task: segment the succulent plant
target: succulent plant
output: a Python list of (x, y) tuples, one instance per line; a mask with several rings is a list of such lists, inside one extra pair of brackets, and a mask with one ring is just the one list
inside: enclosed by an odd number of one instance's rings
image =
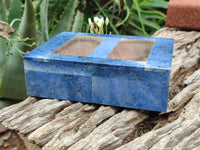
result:
[[(21, 4), (21, 0), (11, 0), (7, 3), (9, 1), (0, 0), (0, 20), (9, 23), (16, 31), (8, 41), (0, 37), (0, 98), (2, 97), (12, 99), (23, 99), (27, 97), (26, 92), (24, 72), (23, 59), (22, 55), (30, 51), (35, 47), (35, 42), (39, 45), (61, 32), (66, 31), (80, 32), (82, 28), (84, 14), (76, 10), (79, 2), (78, 0), (40, 0), (38, 1), (26, 0), (24, 5)], [(58, 4), (62, 4), (62, 15), (56, 13), (55, 10)], [(55, 23), (52, 20), (56, 18), (59, 17), (59, 21)], [(22, 17), (21, 10), (21, 6), (24, 6), (24, 11)], [(10, 7), (7, 10), (5, 6)], [(39, 19), (37, 18), (39, 13), (40, 14)], [(33, 4), (36, 5), (35, 9)], [(51, 26), (51, 29), (48, 27)]]

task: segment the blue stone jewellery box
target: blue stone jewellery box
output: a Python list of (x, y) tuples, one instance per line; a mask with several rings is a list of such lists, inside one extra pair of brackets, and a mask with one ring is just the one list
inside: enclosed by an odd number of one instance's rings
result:
[(163, 38), (144, 37), (117, 35), (104, 35), (85, 33), (81, 33), (63, 32), (43, 44), (24, 56), (24, 63), (27, 93), (27, 94), (31, 96), (61, 99), (91, 103), (101, 104), (124, 107), (156, 111), (165, 112), (167, 108), (168, 98), (169, 81), (174, 41), (173, 39)]

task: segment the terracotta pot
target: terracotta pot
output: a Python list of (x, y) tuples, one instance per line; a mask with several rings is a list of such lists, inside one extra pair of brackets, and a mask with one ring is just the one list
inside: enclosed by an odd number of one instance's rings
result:
[(166, 26), (171, 27), (187, 29), (191, 29), (200, 30), (200, 0), (171, 0), (168, 5), (167, 15), (166, 22)]

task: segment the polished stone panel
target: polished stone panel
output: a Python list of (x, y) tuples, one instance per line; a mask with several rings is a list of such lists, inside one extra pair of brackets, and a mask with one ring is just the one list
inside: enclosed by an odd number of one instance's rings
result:
[(38, 71), (31, 71), (25, 70), (26, 78), (29, 82), (29, 86), (27, 86), (27, 91), (31, 91), (31, 95), (35, 95), (39, 97), (44, 97), (61, 99), (65, 99), (66, 97), (70, 97), (70, 99), (75, 100), (79, 100), (87, 102), (87, 99), (91, 101), (92, 97), (91, 98), (92, 93), (91, 92), (92, 86), (92, 81), (90, 77), (86, 76), (75, 75), (71, 75), (59, 73), (53, 73)]
[(77, 35), (57, 49), (52, 53), (55, 54), (60, 54), (67, 55), (84, 56), (88, 56), (101, 42), (105, 39), (104, 37), (90, 36)]
[(107, 58), (112, 59), (121, 59), (125, 60), (142, 61), (147, 61), (148, 57), (153, 46), (154, 42), (153, 40), (144, 40), (132, 39), (122, 38), (113, 50), (108, 56)]
[(24, 56), (24, 63), (27, 91), (28, 95), (41, 97), (52, 98), (108, 105), (132, 108), (148, 110), (165, 112), (167, 108), (169, 82), (169, 78), (171, 67), (174, 39), (165, 38), (141, 37), (136, 36), (114, 35), (103, 35), (84, 33), (63, 32), (38, 47), (34, 50)]

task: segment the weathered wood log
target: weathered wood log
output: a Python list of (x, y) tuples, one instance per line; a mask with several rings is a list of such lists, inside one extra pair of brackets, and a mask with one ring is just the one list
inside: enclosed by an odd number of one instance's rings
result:
[(1, 37), (9, 41), (11, 39), (10, 35), (14, 33), (14, 29), (11, 27), (10, 26), (8, 23), (1, 21), (0, 22), (0, 37)]
[[(176, 31), (174, 30), (178, 35), (174, 37), (176, 42), (175, 46), (174, 57), (172, 67), (170, 86), (170, 93), (172, 98), (169, 102), (168, 107), (168, 120), (170, 120), (170, 113), (175, 112), (179, 113), (181, 110), (181, 112), (177, 119), (170, 123), (158, 129), (153, 130), (118, 148), (118, 150), (127, 149), (125, 150), (134, 149), (134, 150), (141, 149), (150, 149), (154, 150), (161, 149), (165, 150), (166, 149), (183, 149), (187, 150), (192, 149), (198, 149), (200, 146), (199, 130), (200, 124), (199, 118), (200, 112), (200, 92), (199, 88), (200, 84), (200, 77), (199, 62), (200, 58), (199, 51), (200, 53), (199, 45), (199, 41), (200, 33), (196, 32)], [(185, 37), (184, 41), (186, 42), (181, 42), (183, 45), (176, 41), (180, 36)], [(157, 33), (160, 36), (162, 36), (161, 30)], [(188, 45), (191, 47), (188, 50)], [(187, 40), (188, 36), (191, 38)], [(191, 35), (195, 35), (192, 38)], [(182, 36), (180, 33), (182, 32)], [(166, 35), (166, 33), (163, 34)]]
[[(37, 135), (35, 142), (41, 145), (47, 144), (46, 145), (47, 148), (50, 147), (53, 149), (58, 149), (58, 147), (68, 147), (72, 145), (81, 139), (87, 136), (92, 131), (103, 121), (107, 119), (115, 114), (117, 109), (115, 109), (108, 107), (102, 106), (96, 111), (84, 112), (84, 110), (82, 109), (78, 110), (74, 113), (70, 113), (70, 114), (65, 116), (65, 119), (67, 116), (67, 122), (69, 123), (66, 123), (62, 126), (57, 133), (57, 135), (55, 131), (55, 134), (51, 134), (52, 140), (48, 138), (50, 137), (46, 137), (43, 135), (49, 136), (49, 131), (47, 130), (52, 130), (52, 128), (55, 128), (52, 124), (55, 120), (56, 126), (57, 127), (60, 123), (56, 123), (57, 118), (62, 119), (63, 117), (59, 116), (51, 122), (42, 127), (34, 132), (28, 137), (30, 140), (34, 140), (34, 139)], [(79, 126), (80, 124), (80, 128), (76, 130), (72, 130), (75, 128), (71, 128), (71, 130), (66, 131), (64, 130), (69, 129), (69, 126), (64, 126), (64, 125), (69, 124), (70, 122), (70, 125)], [(60, 145), (55, 145), (55, 148), (50, 146), (54, 143), (58, 143)], [(62, 135), (62, 138), (58, 139), (61, 141), (57, 141), (59, 136), (61, 137)], [(40, 133), (40, 129), (44, 131)], [(61, 120), (62, 125), (64, 121)], [(43, 138), (48, 139), (48, 140), (44, 140)], [(58, 128), (54, 129), (58, 131)], [(67, 140), (69, 142), (63, 142)], [(87, 117), (85, 116), (87, 113)], [(79, 119), (78, 117), (79, 114)]]
[(187, 76), (191, 75), (194, 71), (198, 69), (199, 65), (200, 51), (199, 52), (200, 44), (200, 33), (196, 31), (186, 31), (180, 30), (173, 28), (163, 28), (155, 33), (154, 36), (159, 37), (175, 38), (175, 42), (173, 56), (172, 68), (170, 76), (170, 82), (169, 99), (171, 100), (176, 94), (180, 92), (185, 85), (184, 84), (184, 80)]
[[(46, 99), (42, 99), (44, 100), (36, 101), (34, 102), (36, 103), (30, 103), (33, 105), (28, 105), (27, 107), (19, 109), (17, 112), (10, 114), (13, 116), (11, 116), (7, 119), (3, 121), (3, 124), (6, 124), (9, 128), (10, 129), (15, 129), (19, 131), (21, 132), (19, 133), (25, 134), (29, 133), (44, 124), (47, 123), (52, 120), (55, 116), (55, 114), (62, 110), (65, 107), (70, 103), (67, 101), (60, 101), (53, 99), (52, 100)], [(10, 112), (10, 110), (14, 107), (18, 107), (13, 105), (13, 106), (10, 107), (8, 111)], [(2, 113), (3, 115), (0, 115), (0, 118), (3, 118), (4, 115), (4, 113)], [(27, 101), (29, 101), (29, 98), (27, 98)], [(2, 112), (4, 109), (0, 111)]]
[[(200, 113), (200, 90), (198, 90), (197, 94), (195, 94), (191, 100), (184, 108), (178, 119), (171, 123), (159, 129), (155, 130), (153, 130), (147, 133), (125, 145), (121, 146), (118, 150), (122, 150), (127, 149), (125, 150), (134, 149), (153, 149), (151, 150), (159, 149), (171, 149), (177, 147), (175, 146), (183, 147), (187, 149), (194, 149), (190, 146), (195, 146), (194, 141), (197, 140), (197, 142), (196, 146), (200, 146), (200, 140), (198, 136), (196, 136), (195, 131), (197, 131), (200, 127), (199, 115)], [(184, 144), (182, 140), (188, 141), (188, 145), (185, 145), (185, 147), (184, 146)]]
[(0, 110), (0, 122), (10, 129), (15, 130), (27, 136), (30, 141), (40, 145), (43, 150), (59, 150), (63, 149), (76, 150), (83, 149), (92, 150), (119, 149), (117, 150), (132, 149), (136, 150), (141, 148), (142, 150), (149, 149), (155, 150), (156, 149), (176, 149), (200, 149), (200, 122), (199, 118), (200, 114), (200, 71), (199, 67), (200, 53), (200, 32), (192, 31), (186, 31), (170, 28), (163, 28), (154, 34), (154, 36), (161, 37), (169, 37), (175, 39), (175, 45), (173, 57), (172, 69), (170, 78), (169, 101), (167, 113), (161, 113), (129, 109), (124, 109), (115, 107), (94, 105), (68, 101), (61, 101), (54, 99), (40, 99), (32, 97), (28, 97), (25, 101)]

